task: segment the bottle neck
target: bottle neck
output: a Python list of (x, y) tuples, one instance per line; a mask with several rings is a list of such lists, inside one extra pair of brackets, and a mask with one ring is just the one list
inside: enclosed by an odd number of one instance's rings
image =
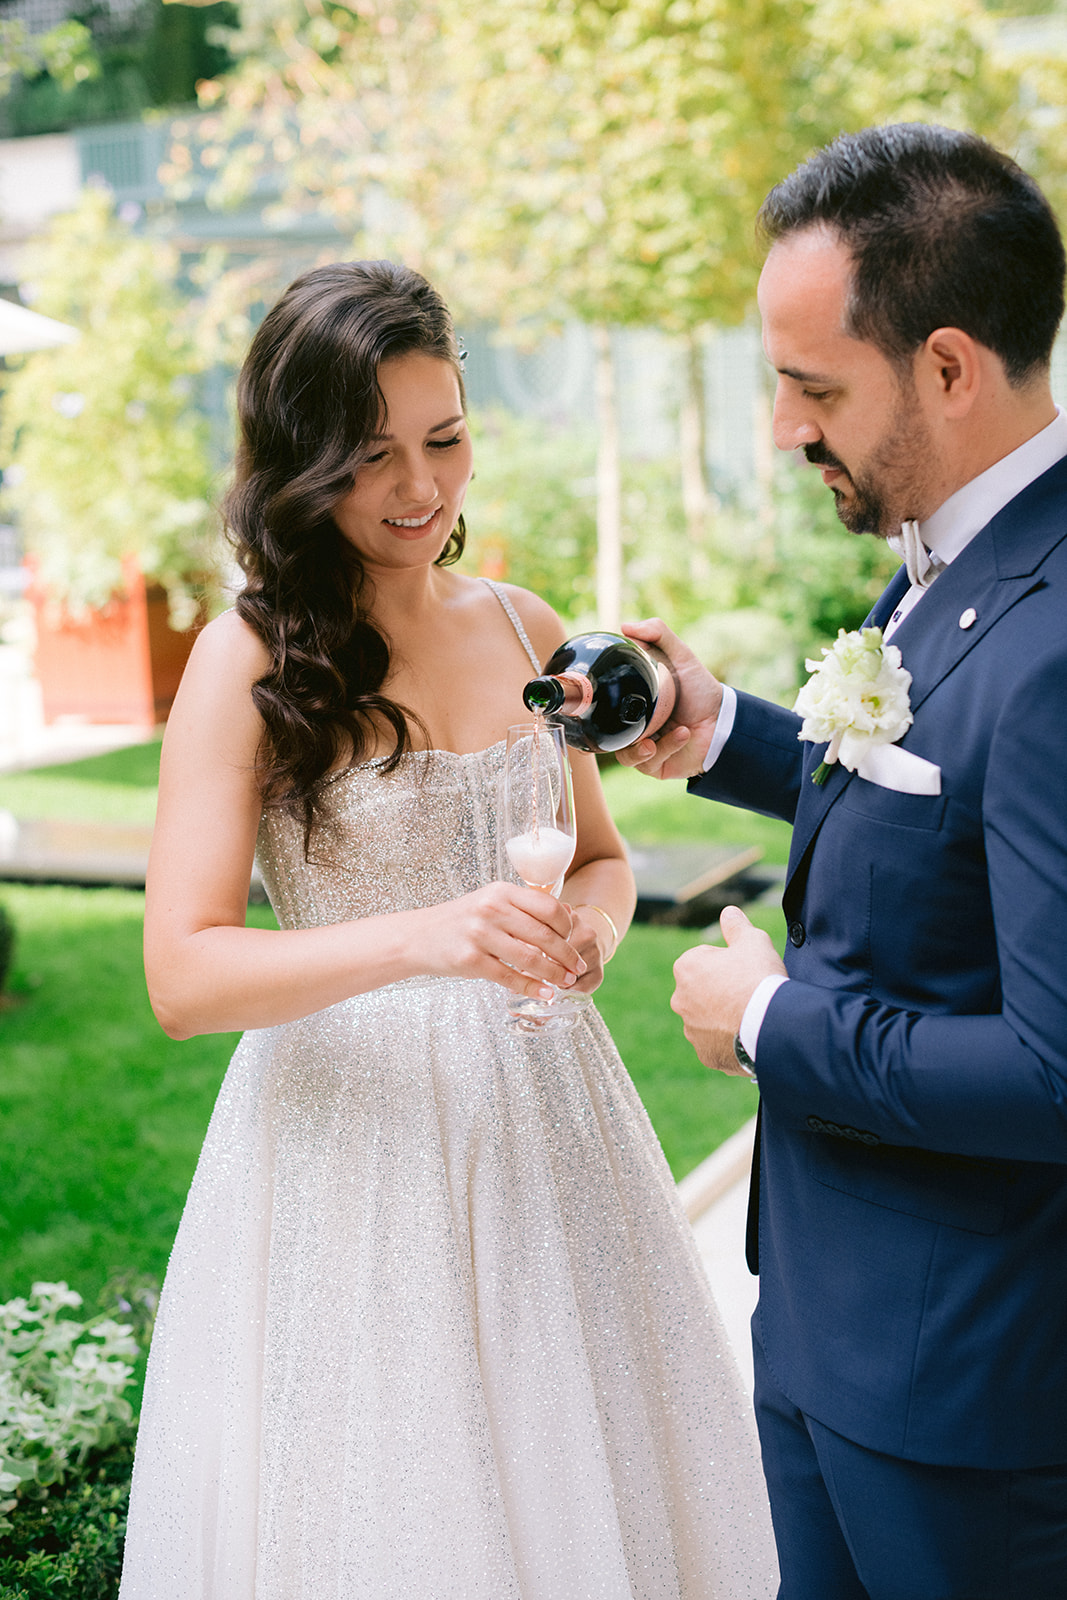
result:
[(561, 709), (565, 715), (579, 715), (591, 705), (593, 697), (593, 684), (585, 674), (564, 673), (557, 676), (557, 681), (563, 689), (564, 697)]
[(523, 692), (524, 703), (530, 710), (550, 715), (559, 714), (570, 716), (580, 715), (591, 704), (593, 696), (593, 684), (584, 674), (572, 673), (563, 673), (558, 675), (545, 675), (528, 682)]

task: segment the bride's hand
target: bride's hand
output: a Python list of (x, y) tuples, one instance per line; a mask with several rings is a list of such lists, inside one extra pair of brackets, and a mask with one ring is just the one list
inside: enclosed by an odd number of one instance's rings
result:
[(551, 998), (551, 985), (567, 990), (586, 972), (586, 961), (570, 938), (572, 921), (571, 909), (543, 891), (499, 882), (426, 910), (421, 915), (425, 932), (424, 970), (442, 975), (489, 979), (519, 996)]

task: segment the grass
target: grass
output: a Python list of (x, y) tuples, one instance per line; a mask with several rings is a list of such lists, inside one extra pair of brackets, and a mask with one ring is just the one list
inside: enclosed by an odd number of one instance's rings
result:
[(673, 985), (672, 964), (677, 957), (700, 939), (694, 930), (633, 926), (608, 970), (596, 1000), (644, 1103), (676, 1179), (686, 1174), (756, 1111), (756, 1095), (750, 1081), (712, 1073), (703, 1067), (684, 1037), (680, 1018), (668, 1008)]
[(0, 774), (0, 808), (26, 819), (92, 821), (150, 825), (154, 822), (160, 745), (157, 739), (81, 760), (19, 772)]
[[(7, 886), (1, 893), (18, 929), (15, 962), (9, 986), (12, 1000), (0, 1019), (0, 1298), (23, 1292), (33, 1279), (67, 1279), (91, 1304), (109, 1280), (125, 1273), (160, 1278), (217, 1089), (235, 1038), (215, 1035), (178, 1044), (164, 1036), (151, 1014), (141, 969), (142, 895), (121, 890)], [(267, 908), (253, 908), (250, 917), (266, 923)]]
[(609, 766), (604, 775), (605, 791), (612, 814), (624, 836), (636, 843), (656, 843), (682, 839), (705, 841), (712, 844), (756, 845), (762, 849), (764, 863), (784, 866), (788, 858), (791, 828), (785, 823), (689, 795), (681, 782), (655, 782), (627, 768)]
[[(160, 1280), (210, 1112), (237, 1035), (217, 1035), (176, 1043), (161, 1033), (150, 1011), (141, 968), (142, 895), (125, 890), (5, 886), (0, 894), (18, 929), (9, 1003), (0, 1016), (0, 1299), (24, 1292), (34, 1279), (67, 1279), (91, 1305), (116, 1277)], [(755, 1096), (748, 1082), (706, 1073), (683, 1037), (680, 1020), (669, 1010), (673, 960), (701, 936), (692, 930), (635, 926), (611, 964), (598, 1001), (649, 1112), (676, 1177), (683, 1175), (754, 1112)], [(137, 821), (151, 819), (159, 746), (148, 744), (54, 768), (0, 777), (0, 805), (21, 814)], [(784, 860), (788, 834), (781, 826), (692, 799), (677, 785), (658, 785), (621, 770), (609, 773), (606, 790), (617, 818), (630, 838), (706, 837), (713, 842), (761, 843), (768, 861)], [(777, 909), (756, 906), (750, 913), (780, 943), (784, 930)], [(269, 908), (251, 907), (249, 921), (271, 927)]]

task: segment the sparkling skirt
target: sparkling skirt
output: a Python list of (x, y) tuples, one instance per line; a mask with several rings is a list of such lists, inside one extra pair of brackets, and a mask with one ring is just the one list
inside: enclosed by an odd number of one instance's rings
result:
[(655, 1133), (594, 1007), (571, 1028), (544, 1037), (512, 1035), (502, 1027), (504, 992), (490, 983), (418, 978), (357, 997), (301, 1021), (244, 1035), (220, 1093), (168, 1269), (149, 1366), (120, 1600), (770, 1600), (778, 1578), (750, 1411)]

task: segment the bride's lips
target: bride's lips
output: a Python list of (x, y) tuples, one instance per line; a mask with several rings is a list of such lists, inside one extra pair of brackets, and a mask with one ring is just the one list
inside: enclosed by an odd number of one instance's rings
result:
[(420, 539), (435, 530), (440, 520), (442, 507), (438, 506), (430, 513), (424, 514), (424, 518), (415, 517), (393, 520), (388, 518), (383, 519), (390, 532), (402, 539)]

